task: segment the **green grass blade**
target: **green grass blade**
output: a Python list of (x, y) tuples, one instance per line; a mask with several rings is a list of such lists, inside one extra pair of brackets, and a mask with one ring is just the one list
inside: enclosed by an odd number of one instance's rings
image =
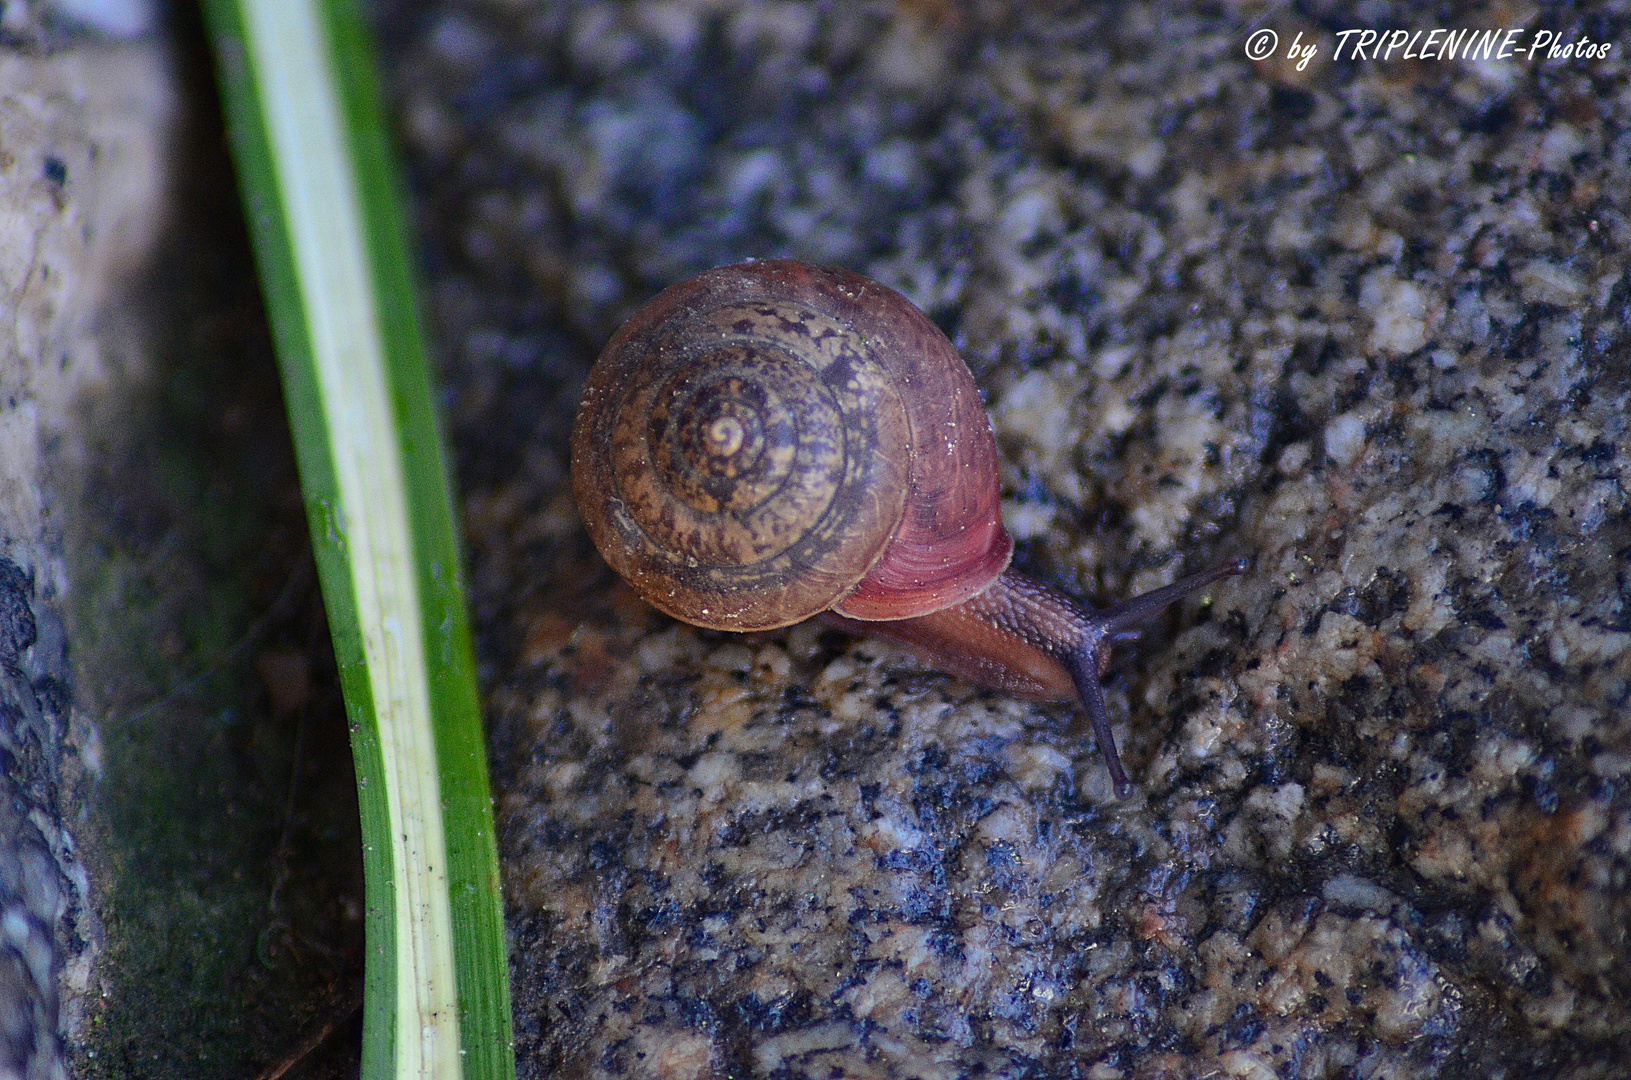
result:
[(316, 553), (352, 728), (364, 837), (368, 908), (363, 1070), (364, 1076), (511, 1077), (514, 1072), (501, 902), (487, 774), (461, 580), (462, 565), (395, 184), (365, 32), (355, 9), (343, 0), (205, 0), (217, 48), (229, 126), (279, 356)]

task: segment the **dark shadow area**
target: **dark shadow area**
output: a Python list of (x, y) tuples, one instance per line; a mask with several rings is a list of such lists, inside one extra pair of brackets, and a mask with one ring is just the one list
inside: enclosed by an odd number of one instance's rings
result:
[(206, 39), (194, 8), (175, 7), (172, 45), (182, 117), (170, 157), (172, 219), (126, 303), (151, 368), (83, 408), (86, 450), (53, 489), (65, 502), (66, 559), (74, 586), (68, 619), (78, 710), (95, 726), (101, 767), (82, 770), (86, 823), (78, 827), (105, 940), (71, 1054), (76, 1077), (337, 1077), (357, 1075), (363, 949), (363, 893), (358, 818), (345, 716), (309, 542), (280, 386), (224, 136)]

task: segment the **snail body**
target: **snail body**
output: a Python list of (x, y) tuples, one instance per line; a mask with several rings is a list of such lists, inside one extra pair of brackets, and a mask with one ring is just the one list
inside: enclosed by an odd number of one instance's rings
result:
[(1009, 568), (1013, 542), (1002, 526), (995, 440), (973, 379), (954, 347), (923, 313), (892, 289), (846, 271), (775, 259), (716, 269), (675, 284), (636, 312), (613, 336), (590, 373), (572, 434), (573, 492), (591, 537), (608, 562), (654, 607), (691, 624), (736, 631), (768, 630), (819, 616), (834, 624), (903, 640), (948, 672), (1006, 692), (1039, 699), (1081, 699), (1120, 795), (1131, 790), (1117, 759), (1100, 682), (1112, 642), (1137, 635), (1134, 627), (1177, 598), (1245, 568), (1232, 563), (1098, 612)]

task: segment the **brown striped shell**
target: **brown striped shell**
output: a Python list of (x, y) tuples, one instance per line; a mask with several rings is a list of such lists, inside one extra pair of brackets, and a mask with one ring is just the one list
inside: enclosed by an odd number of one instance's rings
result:
[(607, 561), (652, 605), (689, 623), (730, 630), (769, 630), (829, 609), (861, 621), (911, 618), (949, 607), (983, 591), (1006, 567), (1013, 545), (1000, 523), (995, 447), (988, 419), (968, 370), (946, 337), (901, 294), (851, 272), (776, 260), (715, 269), (676, 284), (638, 310), (612, 338), (590, 373), (571, 439), (574, 494), (590, 535)]

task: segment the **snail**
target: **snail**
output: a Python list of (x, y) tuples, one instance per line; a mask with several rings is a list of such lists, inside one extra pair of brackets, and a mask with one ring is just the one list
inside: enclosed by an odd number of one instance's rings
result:
[(1220, 566), (1098, 611), (1009, 567), (1014, 542), (1000, 523), (996, 441), (972, 376), (952, 344), (922, 312), (898, 292), (851, 272), (774, 259), (715, 269), (673, 285), (642, 307), (612, 336), (589, 376), (572, 433), (572, 487), (588, 532), (604, 558), (649, 603), (675, 618), (703, 627), (741, 631), (771, 630), (817, 616), (854, 632), (882, 634), (903, 641), (940, 669), (985, 686), (1035, 700), (1079, 700), (1093, 728), (1118, 798), (1132, 793), (1114, 743), (1101, 681), (1112, 644), (1137, 637), (1137, 626), (1177, 599), (1245, 569), (1245, 560)]

